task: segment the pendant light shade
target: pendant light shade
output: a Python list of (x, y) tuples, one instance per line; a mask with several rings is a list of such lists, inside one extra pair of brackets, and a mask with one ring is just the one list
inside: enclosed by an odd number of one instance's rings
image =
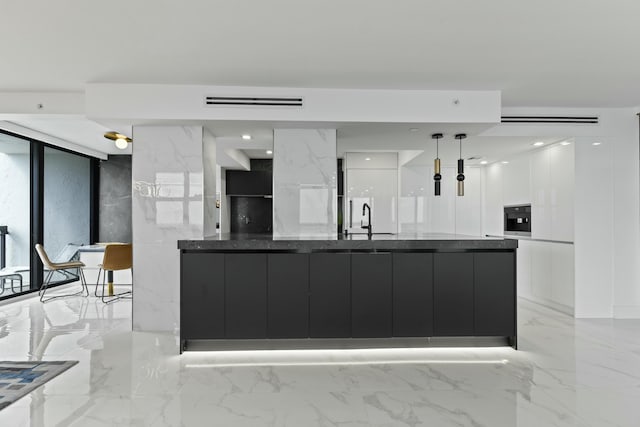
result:
[(462, 139), (467, 138), (465, 133), (455, 134), (455, 138), (459, 140), (460, 154), (457, 164), (457, 196), (464, 196), (464, 182), (465, 178), (464, 171), (464, 160), (462, 157)]
[(443, 137), (443, 133), (434, 133), (431, 137), (436, 140), (436, 157), (434, 160), (434, 196), (441, 196), (441, 178), (442, 180), (441, 171), (441, 162), (439, 156), (439, 139)]

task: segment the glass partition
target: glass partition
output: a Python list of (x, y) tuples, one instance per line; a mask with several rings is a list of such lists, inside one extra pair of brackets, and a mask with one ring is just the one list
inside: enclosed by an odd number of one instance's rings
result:
[(0, 133), (0, 298), (29, 290), (30, 283), (30, 141)]

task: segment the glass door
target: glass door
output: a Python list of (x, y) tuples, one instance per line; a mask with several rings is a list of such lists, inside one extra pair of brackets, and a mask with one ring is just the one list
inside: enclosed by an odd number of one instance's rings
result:
[(0, 299), (19, 293), (30, 290), (30, 170), (30, 141), (0, 133)]

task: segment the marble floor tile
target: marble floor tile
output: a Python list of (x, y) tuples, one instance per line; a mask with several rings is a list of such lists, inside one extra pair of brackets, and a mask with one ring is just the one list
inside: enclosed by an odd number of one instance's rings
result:
[(78, 360), (79, 364), (0, 412), (0, 426), (330, 426), (365, 426), (576, 427), (640, 426), (640, 320), (578, 320), (523, 300), (519, 301), (519, 351), (508, 348), (447, 348), (356, 350), (217, 352), (189, 352), (178, 356), (178, 338), (172, 334), (132, 332), (131, 301), (122, 301), (106, 306), (94, 298), (73, 298), (42, 304), (35, 299), (0, 305), (0, 360)]

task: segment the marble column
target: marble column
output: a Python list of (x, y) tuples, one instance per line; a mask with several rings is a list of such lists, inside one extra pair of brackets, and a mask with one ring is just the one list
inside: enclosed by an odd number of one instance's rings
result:
[(177, 240), (203, 237), (203, 128), (199, 126), (138, 126), (133, 129), (132, 179), (133, 183), (132, 205), (133, 255), (134, 259), (133, 280), (133, 329), (139, 331), (177, 331), (179, 327), (179, 253), (177, 249)]
[(273, 192), (273, 237), (302, 236), (313, 236), (331, 238), (337, 237), (337, 174), (336, 129), (274, 129)]
[(212, 236), (216, 234), (216, 230), (217, 214), (216, 210), (217, 188), (216, 184), (217, 176), (216, 139), (209, 131), (205, 129), (203, 143), (203, 169), (204, 177), (203, 200), (204, 215), (203, 228), (204, 236)]

